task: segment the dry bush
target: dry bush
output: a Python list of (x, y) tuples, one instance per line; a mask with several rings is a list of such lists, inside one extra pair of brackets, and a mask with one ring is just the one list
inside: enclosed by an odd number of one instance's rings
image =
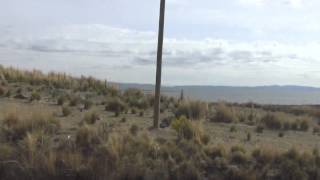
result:
[(30, 101), (37, 101), (41, 100), (41, 95), (38, 93), (40, 92), (34, 91), (31, 93)]
[(6, 94), (6, 90), (1, 84), (0, 86), (0, 96), (4, 96)]
[(171, 127), (178, 133), (179, 138), (184, 139), (190, 140), (192, 139), (199, 143), (205, 143), (209, 140), (205, 139), (209, 137), (205, 137), (204, 138), (205, 134), (202, 127), (201, 122), (195, 122), (190, 120), (183, 116), (180, 116), (182, 117), (176, 119), (171, 123)]
[(216, 158), (223, 158), (227, 157), (227, 152), (224, 146), (220, 145), (218, 146), (210, 146), (206, 149), (205, 153), (206, 151), (206, 153), (210, 158), (214, 160)]
[(88, 112), (84, 115), (83, 122), (85, 122), (87, 124), (91, 124), (91, 125), (96, 123), (96, 120), (97, 122), (100, 118), (97, 112), (93, 111), (92, 112)]
[(76, 143), (77, 147), (85, 149), (92, 148), (93, 148), (93, 146), (99, 143), (99, 139), (97, 130), (93, 127), (89, 125), (82, 125), (78, 130), (76, 134)]
[(305, 119), (301, 119), (300, 124), (300, 130), (303, 131), (308, 131), (310, 127), (310, 123), (309, 120), (304, 118)]
[(132, 107), (140, 109), (147, 109), (150, 105), (148, 100), (145, 95), (141, 90), (132, 88), (131, 89), (127, 89), (123, 94), (125, 100), (130, 107)]
[(62, 115), (65, 117), (69, 116), (72, 112), (70, 108), (66, 106), (63, 106), (62, 109)]
[(216, 113), (215, 113), (214, 117), (211, 118), (211, 121), (215, 122), (230, 123), (235, 122), (237, 120), (235, 115), (232, 109), (223, 103), (219, 103), (215, 109), (216, 109)]
[(184, 116), (190, 119), (197, 120), (202, 119), (206, 117), (208, 111), (208, 107), (207, 103), (199, 101), (184, 101), (182, 102), (181, 102), (175, 112), (175, 115), (178, 119), (180, 116)]
[(7, 138), (11, 140), (18, 140), (24, 137), (28, 132), (39, 131), (43, 131), (46, 133), (51, 134), (59, 130), (60, 126), (60, 121), (57, 119), (53, 117), (52, 113), (45, 110), (38, 110), (32, 109), (31, 113), (27, 111), (25, 112), (21, 110), (17, 109), (11, 111), (5, 116), (3, 121), (6, 134)]
[(132, 124), (134, 125), (131, 125), (130, 129), (130, 133), (135, 136), (138, 134), (139, 128), (136, 124)]
[(119, 98), (116, 98), (112, 99), (112, 100), (108, 102), (107, 107), (106, 105), (105, 110), (114, 112), (117, 116), (118, 115), (123, 112), (127, 109), (127, 105), (121, 100)]
[(67, 101), (67, 97), (64, 95), (60, 96), (59, 97), (57, 100), (57, 104), (61, 106), (65, 104), (64, 103)]
[(84, 109), (88, 110), (93, 106), (93, 102), (89, 100), (85, 100), (84, 103)]
[(264, 116), (263, 116), (261, 120), (267, 128), (271, 129), (275, 129), (278, 130), (282, 128), (282, 123), (281, 116), (277, 115), (279, 114), (273, 113), (268, 113)]
[(71, 97), (69, 105), (71, 106), (75, 106), (79, 105), (82, 101), (82, 98), (79, 96), (74, 96), (72, 97)]

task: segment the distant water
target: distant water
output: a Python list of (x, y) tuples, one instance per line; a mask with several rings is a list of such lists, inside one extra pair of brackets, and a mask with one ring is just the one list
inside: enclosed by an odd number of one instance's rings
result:
[[(172, 87), (163, 87), (162, 92), (167, 95), (178, 96), (183, 88), (185, 96), (193, 99), (197, 99), (210, 102), (224, 101), (241, 103), (252, 102), (263, 104), (293, 105), (320, 104), (320, 88), (307, 87), (301, 86), (271, 86), (249, 87), (238, 87), (216, 86), (176, 86)], [(120, 89), (135, 88), (139, 88), (149, 92), (153, 92), (154, 86), (152, 85), (126, 84), (119, 84)]]

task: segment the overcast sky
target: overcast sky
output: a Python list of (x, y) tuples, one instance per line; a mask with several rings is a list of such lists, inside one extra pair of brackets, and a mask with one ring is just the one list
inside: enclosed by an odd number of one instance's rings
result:
[[(320, 86), (320, 0), (167, 0), (164, 53), (163, 82), (167, 85), (222, 85), (245, 86), (272, 85), (297, 85)], [(154, 83), (155, 79), (156, 47), (158, 19), (160, 0), (29, 0), (0, 0), (0, 64), (22, 68), (61, 71), (77, 75), (91, 75), (111, 81), (143, 83)]]

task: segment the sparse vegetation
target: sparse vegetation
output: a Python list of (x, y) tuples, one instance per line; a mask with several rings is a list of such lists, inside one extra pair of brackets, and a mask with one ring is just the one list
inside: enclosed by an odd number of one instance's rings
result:
[[(52, 73), (47, 75), (37, 71), (29, 72), (20, 71), (0, 66), (0, 77), (2, 73), (8, 82), (0, 86), (5, 88), (5, 93), (0, 99), (0, 179), (40, 179), (153, 179), (268, 179), (272, 180), (303, 179), (310, 180), (319, 179), (320, 165), (319, 150), (317, 146), (319, 139), (319, 128), (316, 110), (313, 106), (291, 106), (283, 107), (260, 105), (246, 104), (242, 105), (222, 103), (208, 105), (202, 102), (163, 96), (161, 100), (163, 104), (162, 123), (164, 129), (156, 130), (149, 130), (152, 120), (152, 95), (148, 96), (141, 91), (131, 89), (122, 93), (114, 86), (110, 87), (106, 84), (92, 78), (73, 78), (64, 74)], [(41, 101), (28, 102), (34, 91), (40, 95)], [(4, 98), (9, 89), (11, 98), (21, 94), (22, 99)], [(296, 149), (289, 149), (296, 146), (300, 148)], [(132, 115), (129, 110), (136, 111)], [(129, 114), (120, 114), (127, 111)], [(114, 118), (113, 113), (119, 116)], [(70, 107), (67, 102), (74, 105)], [(289, 132), (294, 130), (300, 132)]]

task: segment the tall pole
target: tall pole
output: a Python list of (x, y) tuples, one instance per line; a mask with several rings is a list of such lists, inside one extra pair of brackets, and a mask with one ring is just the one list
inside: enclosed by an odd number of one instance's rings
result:
[(164, 29), (165, 9), (165, 0), (161, 0), (160, 7), (159, 29), (158, 36), (158, 41), (157, 60), (156, 80), (155, 93), (154, 112), (154, 128), (158, 128), (160, 116), (160, 99), (161, 83), (161, 79), (162, 63), (162, 59), (163, 43)]

